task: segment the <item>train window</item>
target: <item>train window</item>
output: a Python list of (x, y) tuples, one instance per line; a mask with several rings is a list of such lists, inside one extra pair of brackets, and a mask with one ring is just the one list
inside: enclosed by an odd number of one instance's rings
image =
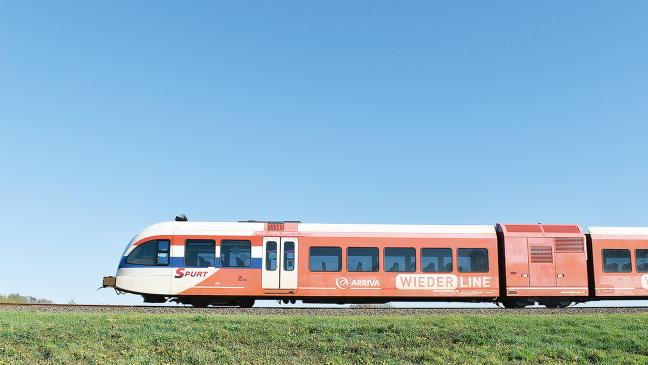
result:
[(421, 272), (452, 272), (453, 268), (452, 251), (450, 248), (423, 248), (421, 251)]
[(273, 241), (270, 241), (266, 242), (266, 248), (265, 267), (267, 271), (274, 271), (276, 270), (277, 262), (277, 242)]
[(488, 250), (484, 248), (458, 248), (458, 268), (459, 272), (489, 272), (489, 265)]
[(295, 246), (294, 242), (290, 241), (288, 241), (283, 243), (284, 247), (283, 248), (284, 253), (283, 262), (283, 269), (286, 271), (293, 271), (294, 269), (295, 257)]
[(185, 253), (184, 262), (185, 266), (194, 267), (211, 267), (215, 266), (215, 241), (211, 240), (187, 240), (185, 244)]
[(157, 265), (163, 266), (168, 265), (169, 265), (170, 255), (170, 241), (166, 240), (158, 240), (158, 244)]
[(631, 255), (630, 250), (626, 249), (602, 249), (603, 263), (603, 272), (632, 272), (631, 259)]
[(309, 269), (313, 272), (337, 272), (341, 271), (342, 264), (341, 263), (342, 249), (339, 247), (311, 247), (309, 251)]
[(220, 256), (221, 266), (233, 268), (240, 267), (251, 267), (251, 242), (248, 240), (222, 240), (221, 243)]
[(347, 271), (352, 272), (375, 272), (379, 271), (379, 252), (378, 248), (372, 247), (349, 247), (347, 250)]
[(387, 272), (412, 272), (416, 271), (416, 252), (415, 248), (384, 248), (384, 270)]
[(648, 272), (648, 249), (638, 249), (635, 251), (636, 261), (636, 268), (637, 272)]
[(165, 266), (169, 264), (170, 240), (154, 240), (152, 241), (146, 242), (139, 245), (131, 251), (126, 260), (126, 263), (130, 264), (152, 266)]

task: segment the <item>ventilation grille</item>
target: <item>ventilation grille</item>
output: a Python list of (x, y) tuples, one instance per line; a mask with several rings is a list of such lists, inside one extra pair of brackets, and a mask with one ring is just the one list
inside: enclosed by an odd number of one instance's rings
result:
[(552, 246), (530, 246), (530, 263), (553, 263)]
[(505, 225), (507, 231), (512, 233), (533, 232), (541, 233), (542, 231), (541, 227), (538, 225), (534, 225), (512, 224), (507, 224), (509, 225)]
[(556, 252), (584, 252), (584, 246), (582, 238), (556, 238), (555, 240)]
[(284, 223), (268, 223), (267, 226), (267, 230), (270, 231), (284, 231)]

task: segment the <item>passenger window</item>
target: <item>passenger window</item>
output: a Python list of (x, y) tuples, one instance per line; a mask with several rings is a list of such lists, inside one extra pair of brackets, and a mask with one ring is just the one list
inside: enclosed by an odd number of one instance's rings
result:
[(341, 263), (342, 249), (339, 247), (311, 247), (309, 253), (309, 269), (313, 272), (337, 272), (341, 271)]
[(474, 272), (479, 272), (481, 273), (489, 271), (489, 265), (488, 250), (484, 248), (458, 248), (458, 271), (463, 273)]
[(452, 272), (453, 268), (452, 252), (450, 248), (423, 248), (421, 251), (421, 272)]
[(416, 271), (416, 250), (413, 248), (385, 248), (384, 253), (384, 270), (387, 272), (412, 272)]
[(152, 266), (165, 266), (169, 264), (170, 242), (169, 240), (156, 240), (152, 241), (146, 242), (139, 245), (131, 251), (126, 260), (126, 263), (130, 264)]
[(636, 268), (637, 272), (648, 272), (648, 249), (638, 249), (635, 251), (636, 261)]
[(277, 242), (273, 241), (270, 241), (266, 242), (266, 251), (265, 266), (267, 271), (274, 271), (276, 270), (277, 262)]
[(241, 267), (251, 267), (251, 242), (248, 240), (221, 240), (220, 258), (222, 267), (234, 268)]
[(284, 268), (282, 268), (286, 271), (292, 271), (294, 270), (295, 250), (295, 246), (294, 242), (290, 241), (286, 241), (288, 242), (284, 242), (284, 249), (283, 247), (284, 253), (283, 264)]
[(631, 272), (631, 257), (630, 250), (626, 249), (602, 249), (603, 263), (603, 272)]
[(184, 258), (185, 266), (194, 267), (211, 267), (215, 266), (215, 241), (211, 240), (187, 240), (185, 244), (185, 256)]
[(359, 248), (349, 247), (347, 250), (347, 271), (352, 272), (375, 272), (379, 271), (379, 252), (378, 248)]

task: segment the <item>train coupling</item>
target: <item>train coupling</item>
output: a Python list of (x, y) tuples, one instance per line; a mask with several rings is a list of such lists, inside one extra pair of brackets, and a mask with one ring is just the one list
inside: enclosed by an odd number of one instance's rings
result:
[(115, 288), (116, 286), (116, 277), (112, 276), (105, 276), (107, 277), (103, 277), (102, 286), (102, 288), (110, 287)]

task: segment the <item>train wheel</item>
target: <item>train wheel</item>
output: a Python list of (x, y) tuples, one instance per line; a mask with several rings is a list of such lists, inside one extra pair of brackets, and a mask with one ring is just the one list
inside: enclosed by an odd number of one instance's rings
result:
[(255, 300), (253, 299), (243, 299), (238, 302), (238, 306), (241, 308), (252, 308), (255, 302)]

